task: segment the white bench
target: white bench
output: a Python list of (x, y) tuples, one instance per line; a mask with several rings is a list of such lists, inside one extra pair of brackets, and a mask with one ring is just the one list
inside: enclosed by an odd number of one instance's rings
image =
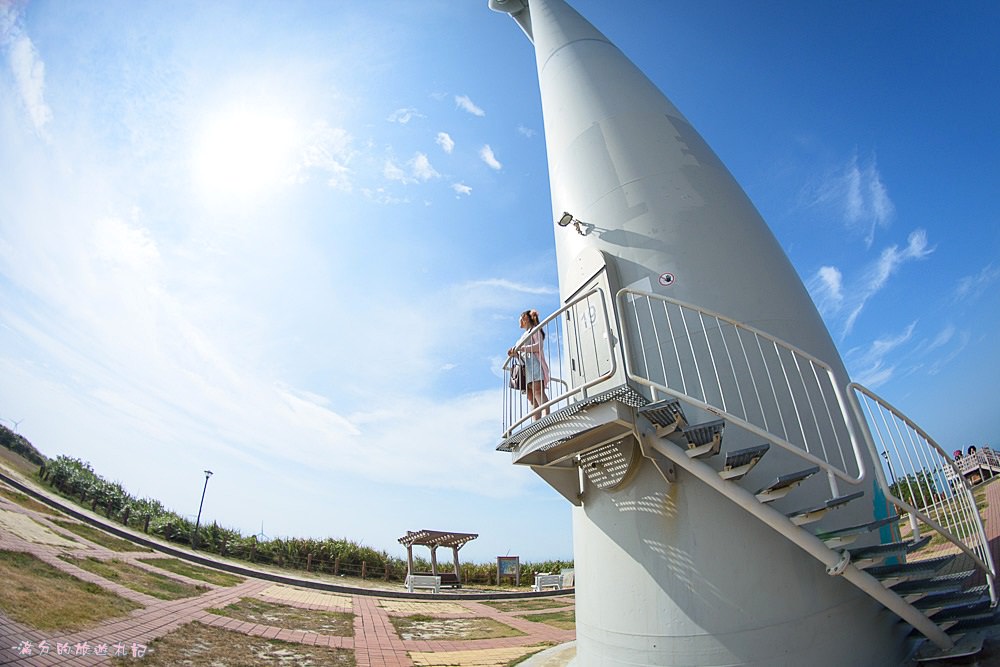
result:
[(536, 574), (533, 590), (539, 592), (546, 587), (552, 587), (557, 590), (562, 590), (563, 587), (561, 574)]
[(413, 593), (415, 588), (419, 588), (432, 589), (434, 593), (440, 593), (441, 577), (432, 575), (408, 575), (406, 579), (407, 591)]

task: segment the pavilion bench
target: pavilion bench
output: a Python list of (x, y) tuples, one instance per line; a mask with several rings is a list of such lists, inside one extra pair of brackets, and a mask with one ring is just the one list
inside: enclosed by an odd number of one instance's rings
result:
[(557, 590), (561, 590), (563, 587), (561, 574), (536, 574), (533, 589), (535, 591), (541, 591), (547, 587), (551, 587)]
[(407, 575), (406, 584), (408, 592), (414, 592), (414, 588), (419, 588), (432, 589), (434, 593), (440, 593), (441, 577), (432, 575)]

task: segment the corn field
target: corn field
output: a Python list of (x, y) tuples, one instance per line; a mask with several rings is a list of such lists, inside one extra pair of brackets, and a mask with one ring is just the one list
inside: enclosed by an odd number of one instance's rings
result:
[[(237, 530), (223, 527), (214, 522), (198, 529), (197, 544), (199, 551), (259, 564), (330, 575), (403, 582), (407, 568), (406, 560), (347, 539), (281, 538), (259, 540), (256, 535), (244, 536)], [(159, 501), (149, 498), (135, 498), (118, 482), (110, 482), (97, 475), (89, 463), (65, 456), (44, 462), (39, 472), (40, 481), (63, 496), (126, 526), (180, 545), (191, 545), (195, 527), (193, 522), (164, 507)], [(492, 562), (483, 564), (460, 563), (462, 582), (469, 584), (491, 585), (497, 583), (497, 565)], [(534, 574), (539, 572), (558, 573), (561, 569), (574, 567), (569, 561), (545, 561), (539, 563), (521, 562), (521, 585), (526, 588), (532, 584)], [(431, 562), (414, 555), (414, 569), (419, 572), (431, 572)], [(438, 563), (439, 572), (453, 572), (453, 563)]]

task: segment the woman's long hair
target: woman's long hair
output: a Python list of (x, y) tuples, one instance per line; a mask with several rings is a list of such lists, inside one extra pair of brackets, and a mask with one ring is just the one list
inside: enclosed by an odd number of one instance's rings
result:
[[(522, 317), (527, 317), (529, 321), (530, 326), (533, 327), (538, 326), (540, 319), (538, 311), (533, 309), (529, 309), (522, 313)], [(545, 332), (543, 328), (540, 332), (543, 339), (545, 338)]]

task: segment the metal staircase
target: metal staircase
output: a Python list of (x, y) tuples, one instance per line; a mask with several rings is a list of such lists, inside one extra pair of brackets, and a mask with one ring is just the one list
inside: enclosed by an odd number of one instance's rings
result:
[[(601, 490), (613, 491), (626, 483), (636, 457), (648, 459), (668, 483), (676, 482), (678, 469), (688, 472), (822, 563), (828, 575), (843, 577), (912, 627), (920, 661), (975, 654), (981, 650), (985, 627), (999, 624), (994, 566), (980, 515), (965, 475), (934, 440), (892, 405), (859, 384), (845, 384), (825, 362), (767, 333), (713, 312), (653, 293), (624, 288), (617, 293), (613, 315), (601, 288), (593, 288), (573, 299), (539, 325), (560, 356), (547, 357), (550, 369), (572, 379), (533, 410), (517, 392), (505, 392), (503, 439), (497, 449), (513, 453), (516, 463), (530, 466), (574, 505), (583, 502), (583, 477)], [(865, 497), (865, 491), (840, 492), (840, 485), (858, 486), (864, 481), (877, 495), (867, 503), (894, 508), (894, 515), (857, 523), (860, 512), (852, 509), (853, 525), (830, 527), (838, 510)], [(766, 456), (773, 478), (750, 486), (754, 470)], [(736, 429), (738, 446), (730, 450), (722, 446), (726, 428)], [(633, 454), (628, 441), (634, 437), (639, 453)], [(689, 414), (704, 420), (691, 424)]]
[(721, 459), (725, 419), (689, 426), (680, 399), (672, 398), (638, 408), (638, 430), (645, 445), (706, 482), (765, 521), (783, 535), (825, 564), (829, 575), (845, 577), (906, 622), (934, 644), (920, 649), (919, 661), (974, 654), (981, 650), (984, 636), (976, 631), (1000, 621), (986, 585), (963, 590), (963, 586), (975, 575), (976, 569), (939, 576), (940, 572), (955, 561), (957, 554), (922, 560), (919, 553), (931, 542), (930, 534), (887, 543), (855, 547), (848, 546), (861, 536), (900, 521), (899, 515), (859, 525), (813, 532), (807, 527), (864, 495), (861, 491), (834, 497), (790, 512), (779, 513), (769, 504), (791, 495), (821, 470), (817, 465), (781, 474), (766, 486), (751, 490), (738, 485), (772, 448), (768, 443), (726, 452)]

